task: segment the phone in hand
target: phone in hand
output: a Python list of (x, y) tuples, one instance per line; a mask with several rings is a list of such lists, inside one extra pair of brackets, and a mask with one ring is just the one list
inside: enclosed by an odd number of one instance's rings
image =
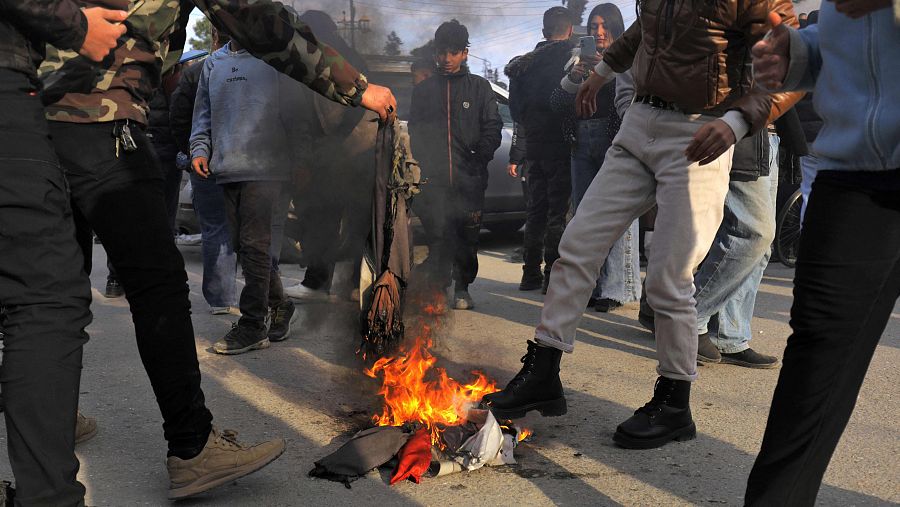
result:
[(580, 56), (582, 59), (591, 58), (597, 58), (596, 39), (594, 36), (585, 36), (580, 38)]
[(126, 20), (132, 16), (134, 14), (145, 4), (146, 0), (137, 0), (127, 12), (126, 15)]

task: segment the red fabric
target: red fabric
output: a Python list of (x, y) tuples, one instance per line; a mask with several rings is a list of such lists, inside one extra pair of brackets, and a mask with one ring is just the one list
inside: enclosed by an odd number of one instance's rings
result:
[(390, 483), (392, 485), (403, 480), (410, 478), (418, 484), (422, 475), (428, 470), (432, 458), (431, 449), (431, 436), (429, 431), (423, 427), (418, 430), (405, 444), (398, 453), (399, 463), (391, 478)]

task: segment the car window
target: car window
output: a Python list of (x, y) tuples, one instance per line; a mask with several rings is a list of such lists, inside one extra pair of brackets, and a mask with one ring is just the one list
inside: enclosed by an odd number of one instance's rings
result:
[(508, 104), (500, 102), (498, 102), (499, 110), (500, 115), (505, 125), (512, 126), (513, 122)]

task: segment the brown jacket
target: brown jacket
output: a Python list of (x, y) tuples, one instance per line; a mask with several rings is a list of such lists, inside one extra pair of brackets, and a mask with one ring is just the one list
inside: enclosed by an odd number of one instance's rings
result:
[[(772, 106), (767, 121), (768, 125), (774, 122), (789, 110), (804, 97), (805, 92), (784, 92), (771, 95), (772, 99)], [(769, 0), (770, 10), (779, 14), (782, 19), (784, 24), (796, 29), (799, 28), (799, 21), (794, 11), (792, 2), (789, 0)]]
[[(640, 18), (605, 52), (604, 62), (618, 73), (631, 68), (634, 76), (636, 95), (653, 95), (674, 103), (686, 112), (711, 114), (720, 116), (729, 110), (738, 110), (751, 127), (749, 135), (765, 127), (771, 110), (772, 97), (752, 87), (750, 71), (750, 47), (764, 36), (768, 28), (766, 18), (770, 0), (642, 0)], [(789, 0), (771, 0), (775, 2), (789, 2)]]

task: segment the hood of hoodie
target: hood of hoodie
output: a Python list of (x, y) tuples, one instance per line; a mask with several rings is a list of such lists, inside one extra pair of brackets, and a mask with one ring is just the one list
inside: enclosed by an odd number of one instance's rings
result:
[(534, 50), (530, 52), (512, 59), (504, 69), (505, 75), (512, 79), (514, 79), (528, 72), (532, 66), (547, 59), (554, 60), (560, 58), (559, 53), (570, 53), (574, 46), (569, 40), (560, 40), (558, 41), (543, 41), (539, 42)]

